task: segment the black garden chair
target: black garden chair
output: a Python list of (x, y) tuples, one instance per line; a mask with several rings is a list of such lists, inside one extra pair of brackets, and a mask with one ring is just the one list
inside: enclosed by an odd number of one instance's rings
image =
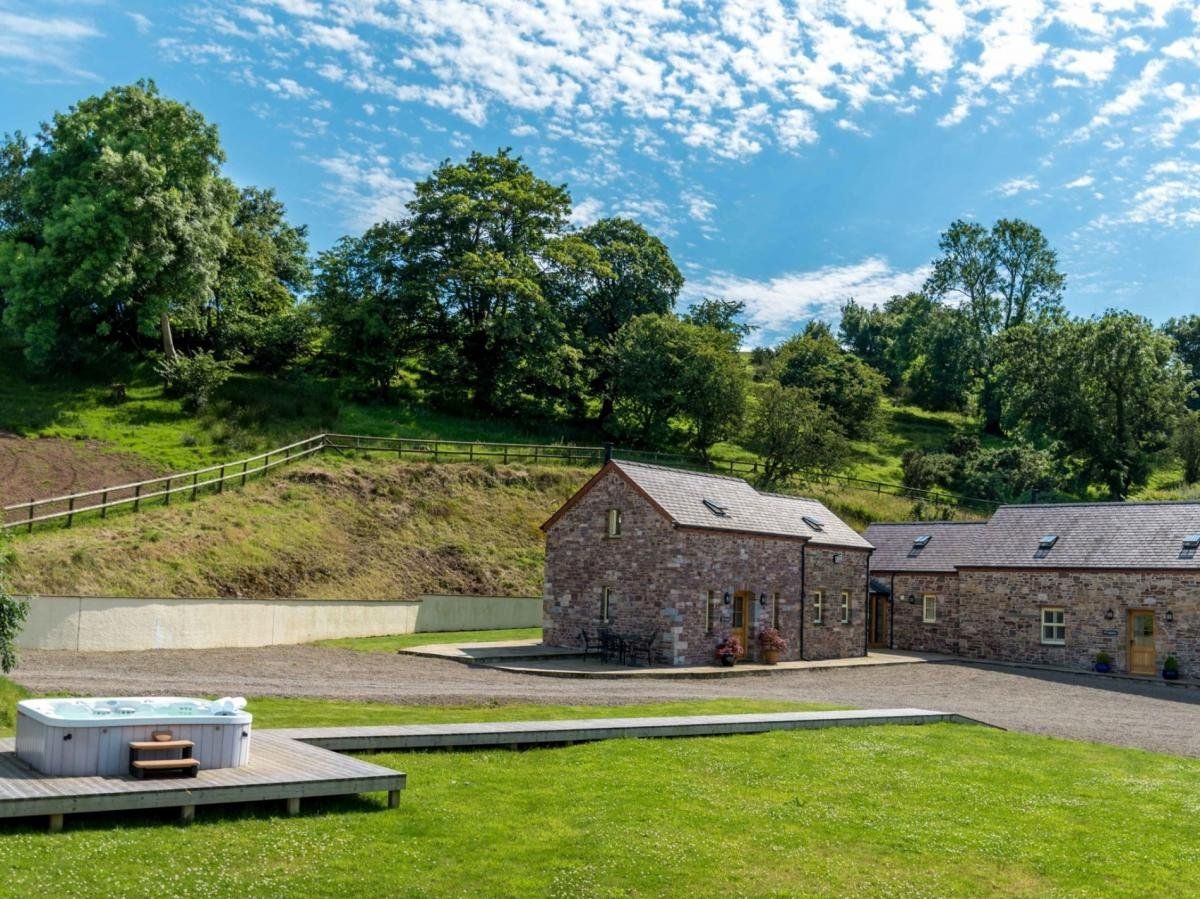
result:
[(660, 634), (656, 632), (647, 636), (629, 638), (626, 642), (626, 661), (630, 664), (636, 664), (639, 659), (644, 659), (647, 667), (653, 666), (656, 660), (659, 649)]

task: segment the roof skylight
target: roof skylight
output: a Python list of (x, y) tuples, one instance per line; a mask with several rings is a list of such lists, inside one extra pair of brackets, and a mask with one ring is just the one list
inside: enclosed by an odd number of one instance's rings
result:
[(913, 539), (913, 549), (922, 549), (931, 541), (931, 535), (919, 535)]
[(1038, 546), (1039, 550), (1046, 551), (1052, 548), (1055, 544), (1058, 538), (1057, 534), (1046, 534), (1040, 538)]
[(1200, 547), (1200, 533), (1186, 535), (1183, 539), (1183, 547), (1186, 549), (1190, 549), (1194, 550)]
[(719, 517), (728, 517), (728, 507), (727, 507), (713, 500), (705, 498), (702, 501), (705, 506), (715, 515)]
[(801, 518), (811, 529), (818, 531), (822, 531), (824, 528), (824, 524), (819, 520), (813, 517), (805, 515)]

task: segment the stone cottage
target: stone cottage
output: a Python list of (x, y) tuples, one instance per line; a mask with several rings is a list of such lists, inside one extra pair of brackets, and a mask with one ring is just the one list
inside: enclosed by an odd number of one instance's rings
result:
[(713, 663), (715, 647), (730, 634), (737, 634), (751, 661), (759, 658), (758, 634), (775, 626), (789, 643), (783, 660), (847, 657), (865, 655), (865, 622), (870, 544), (820, 503), (811, 499), (760, 492), (741, 479), (624, 461), (610, 461), (542, 526), (546, 537), (544, 596), (544, 640), (548, 646), (573, 647), (604, 629), (627, 638), (655, 639), (659, 661), (676, 665), (697, 665)]
[(1176, 656), (1186, 676), (1200, 672), (1200, 502), (1130, 502), (1003, 506), (985, 523), (875, 524), (864, 535), (876, 548), (871, 564), (872, 645), (952, 653), (971, 657), (1090, 669), (1100, 651), (1111, 656), (1115, 671), (1156, 675), (1168, 655)]

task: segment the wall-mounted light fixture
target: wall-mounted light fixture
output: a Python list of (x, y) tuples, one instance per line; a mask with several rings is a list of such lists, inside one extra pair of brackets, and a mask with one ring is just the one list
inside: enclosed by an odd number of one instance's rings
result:
[(908, 603), (915, 605), (917, 600), (915, 594), (909, 594), (907, 598)]
[(833, 564), (840, 564), (843, 560), (844, 554), (840, 552), (835, 552), (832, 557)]
[(1165, 620), (1168, 624), (1173, 623), (1174, 619), (1173, 613), (1171, 610), (1167, 610), (1165, 614)]
[(1111, 621), (1115, 618), (1115, 613), (1113, 609), (1109, 608), (1104, 614), (1105, 620)]
[(732, 605), (732, 596), (730, 592), (726, 591), (723, 597), (723, 601), (725, 605)]
[(764, 591), (764, 593), (760, 593), (759, 602), (760, 606), (765, 607), (767, 603), (767, 596)]

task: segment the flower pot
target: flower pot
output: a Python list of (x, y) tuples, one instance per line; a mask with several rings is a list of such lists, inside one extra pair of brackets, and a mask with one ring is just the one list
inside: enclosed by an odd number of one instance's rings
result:
[(763, 663), (769, 665), (777, 665), (780, 659), (780, 652), (777, 650), (763, 650)]
[(1162, 677), (1166, 680), (1178, 680), (1180, 676), (1179, 670), (1175, 669), (1164, 669), (1162, 672)]
[(733, 667), (735, 663), (736, 659), (733, 655), (723, 655), (719, 656), (720, 664), (725, 667)]
[(1099, 673), (1107, 673), (1111, 671), (1111, 666), (1109, 663), (1101, 662), (1096, 662), (1094, 665), (1094, 670)]

